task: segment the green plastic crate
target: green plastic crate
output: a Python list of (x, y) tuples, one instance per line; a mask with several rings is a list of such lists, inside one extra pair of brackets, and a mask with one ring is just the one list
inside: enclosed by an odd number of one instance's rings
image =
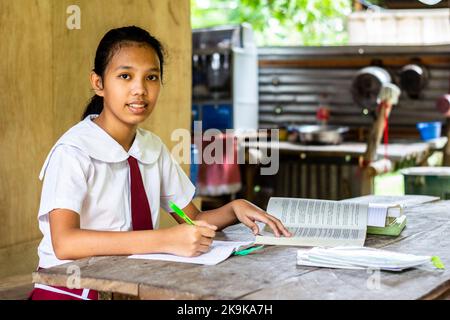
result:
[(424, 195), (437, 196), (443, 199), (450, 199), (450, 167), (411, 167), (400, 171), (404, 177), (405, 194), (411, 194)]

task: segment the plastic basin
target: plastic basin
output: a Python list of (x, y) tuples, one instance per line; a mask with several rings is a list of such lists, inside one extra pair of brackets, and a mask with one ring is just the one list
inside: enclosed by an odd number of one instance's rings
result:
[(427, 195), (434, 196), (438, 196), (442, 199), (450, 199), (450, 167), (411, 167), (400, 171), (404, 178), (405, 194)]
[(417, 128), (418, 129), (422, 140), (426, 141), (438, 138), (440, 137), (441, 133), (442, 124), (439, 122), (421, 122), (416, 124)]

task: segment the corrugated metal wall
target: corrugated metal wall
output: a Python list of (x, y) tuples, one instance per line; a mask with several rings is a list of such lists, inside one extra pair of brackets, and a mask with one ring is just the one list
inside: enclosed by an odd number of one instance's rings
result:
[(315, 124), (315, 113), (320, 103), (324, 101), (329, 107), (331, 112), (330, 123), (350, 126), (352, 128), (369, 127), (372, 122), (372, 116), (363, 114), (362, 109), (354, 103), (350, 91), (353, 78), (356, 72), (362, 68), (370, 65), (374, 61), (379, 61), (395, 78), (401, 67), (409, 63), (415, 58), (420, 58), (430, 74), (428, 83), (419, 99), (415, 100), (402, 93), (399, 103), (391, 113), (390, 125), (395, 135), (396, 131), (408, 131), (411, 135), (415, 134), (415, 124), (420, 121), (441, 121), (445, 119), (435, 110), (435, 101), (440, 95), (449, 92), (450, 66), (450, 46), (434, 46), (430, 47), (361, 47), (273, 48), (260, 48), (259, 53), (260, 70), (259, 75), (259, 119), (260, 127), (264, 128), (295, 124)]

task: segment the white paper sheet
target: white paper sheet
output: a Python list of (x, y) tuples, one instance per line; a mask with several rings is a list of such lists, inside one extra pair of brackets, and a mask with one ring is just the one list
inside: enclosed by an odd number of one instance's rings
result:
[(325, 248), (315, 247), (309, 250), (297, 250), (297, 264), (301, 265), (322, 267), (351, 269), (368, 268), (374, 268), (393, 271), (401, 271), (405, 269), (422, 265), (431, 261), (431, 256), (423, 256), (401, 253), (373, 248), (361, 247), (345, 247)]
[(158, 260), (186, 263), (200, 264), (207, 265), (215, 265), (225, 260), (236, 251), (241, 249), (252, 244), (252, 241), (239, 242), (233, 241), (224, 241), (214, 240), (211, 246), (209, 251), (196, 257), (185, 257), (169, 254), (150, 254), (132, 255), (127, 258), (135, 259)]

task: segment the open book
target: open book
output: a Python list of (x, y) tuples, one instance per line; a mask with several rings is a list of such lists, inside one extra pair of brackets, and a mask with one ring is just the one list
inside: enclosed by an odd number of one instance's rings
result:
[(368, 204), (336, 201), (293, 198), (286, 198), (272, 197), (269, 201), (268, 206), (266, 211), (281, 220), (286, 227), (293, 235), (292, 237), (275, 237), (267, 226), (261, 231), (261, 235), (256, 236), (255, 244), (283, 245), (304, 246), (363, 246), (365, 241), (369, 208)]
[(439, 197), (415, 195), (408, 195), (404, 196), (367, 196), (339, 201), (293, 198), (270, 197), (266, 211), (280, 219), (294, 237), (275, 237), (269, 228), (265, 226), (260, 235), (256, 236), (255, 244), (311, 246), (363, 246), (365, 241), (366, 233), (373, 234), (398, 236), (406, 224), (405, 208), (433, 201), (439, 200)]

